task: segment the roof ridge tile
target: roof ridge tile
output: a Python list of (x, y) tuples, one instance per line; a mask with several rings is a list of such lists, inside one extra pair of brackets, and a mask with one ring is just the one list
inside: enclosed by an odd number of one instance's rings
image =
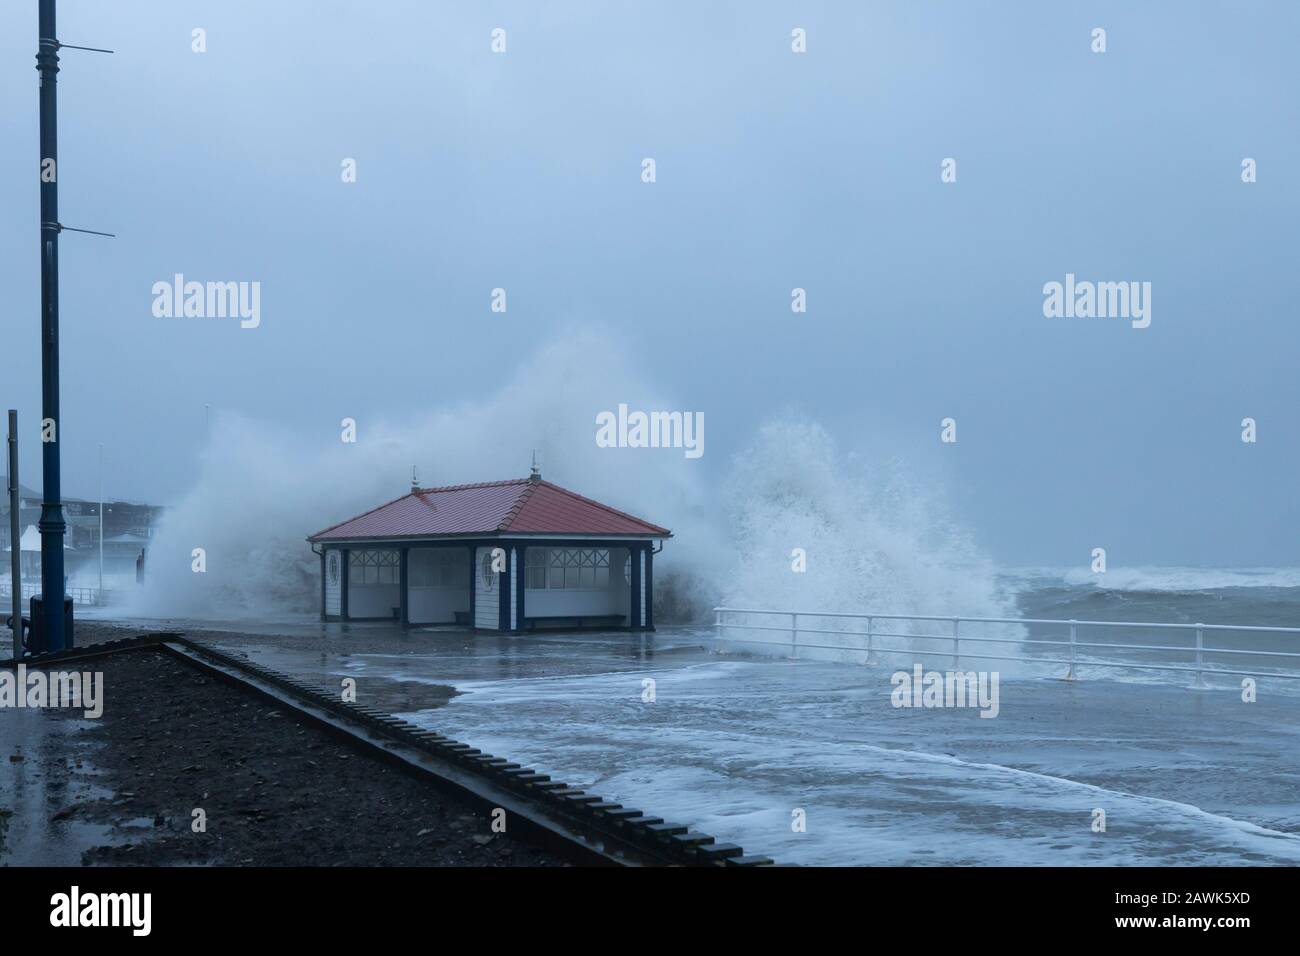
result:
[(525, 479), (526, 487), (518, 497), (510, 510), (498, 526), (497, 531), (506, 531), (517, 517), (524, 506), (531, 497), (535, 489), (541, 482), (537, 481), (532, 481)]
[(453, 485), (415, 488), (411, 493), (419, 495), (489, 487), (496, 487), (526, 483), (529, 479), (510, 479), (487, 482), (468, 483)]

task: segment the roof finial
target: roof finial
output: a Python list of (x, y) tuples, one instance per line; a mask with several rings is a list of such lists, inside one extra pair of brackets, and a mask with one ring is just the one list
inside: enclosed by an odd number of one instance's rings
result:
[(418, 471), (417, 466), (412, 465), (411, 491), (414, 492), (419, 490), (418, 475)]
[(541, 477), (537, 462), (537, 454), (536, 449), (532, 449), (532, 462), (530, 474), (530, 481), (539, 481)]

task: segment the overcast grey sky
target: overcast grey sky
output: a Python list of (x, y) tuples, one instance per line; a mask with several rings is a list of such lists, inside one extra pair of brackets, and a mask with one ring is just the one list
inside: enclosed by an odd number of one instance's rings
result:
[[(484, 395), (566, 328), (605, 327), (653, 383), (708, 420), (708, 453), (690, 466), (715, 487), (761, 423), (788, 406), (823, 424), (844, 450), (905, 459), (914, 473), (942, 485), (983, 548), (1005, 565), (1078, 563), (1098, 540), (1123, 564), (1300, 565), (1297, 279), (1300, 141), (1300, 6), (1293, 3), (1125, 2), (657, 3), (199, 2), (61, 0), (60, 39), (117, 50), (115, 56), (63, 51), (60, 78), (60, 212), (66, 225), (117, 232), (117, 239), (62, 236), (63, 460), (67, 494), (94, 495), (97, 443), (106, 444), (108, 494), (169, 503), (197, 480), (205, 405), (335, 443), (341, 416), (391, 421)], [(0, 7), (0, 401), (24, 417), (24, 482), (38, 488), (39, 324), (36, 2)], [(151, 286), (180, 272), (190, 279), (262, 282), (261, 327), (153, 316)], [(1152, 283), (1152, 323), (1043, 317), (1043, 286), (1065, 277)], [(958, 443), (940, 444), (940, 419), (957, 419)], [(508, 313), (488, 310), (493, 287), (508, 289)], [(791, 313), (791, 288), (807, 288), (808, 313)], [(807, 54), (791, 53), (792, 28), (807, 29)], [(1241, 182), (1242, 158), (1258, 161), (1258, 183)], [(1258, 443), (1240, 441), (1245, 416), (1258, 420)], [(943, 158), (957, 159), (957, 182), (939, 182)], [(358, 160), (358, 182), (341, 183), (343, 158)], [(1092, 28), (1107, 29), (1107, 52), (1090, 51)], [(641, 182), (642, 158), (657, 160), (657, 183)], [(494, 27), (507, 30), (506, 54), (488, 48)], [(193, 28), (206, 29), (207, 53), (191, 52)], [(593, 404), (612, 409), (622, 398), (615, 385)]]

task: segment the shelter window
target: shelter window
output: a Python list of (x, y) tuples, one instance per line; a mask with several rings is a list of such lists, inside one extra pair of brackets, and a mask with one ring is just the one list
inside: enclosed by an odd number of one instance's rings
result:
[(460, 551), (450, 549), (413, 549), (410, 554), (409, 572), (409, 586), (413, 588), (436, 588), (440, 589), (463, 588), (466, 584), (466, 575), (464, 559)]
[(399, 566), (400, 560), (397, 550), (355, 550), (350, 552), (349, 563), (349, 584), (365, 586), (370, 585), (375, 586), (399, 583), (400, 570)]
[(575, 590), (604, 590), (609, 584), (609, 550), (600, 549), (528, 548), (526, 558), (526, 587), (530, 589)]

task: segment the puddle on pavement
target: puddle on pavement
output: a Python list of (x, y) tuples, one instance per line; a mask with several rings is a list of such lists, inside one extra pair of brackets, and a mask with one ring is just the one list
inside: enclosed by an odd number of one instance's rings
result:
[(88, 803), (111, 798), (115, 794), (97, 780), (102, 775), (92, 762), (95, 749), (99, 746), (94, 737), (94, 721), (54, 715), (42, 710), (6, 709), (0, 712), (0, 866), (80, 866), (84, 852), (97, 846), (125, 844), (130, 838), (111, 825), (93, 823), (78, 818), (79, 808)]

